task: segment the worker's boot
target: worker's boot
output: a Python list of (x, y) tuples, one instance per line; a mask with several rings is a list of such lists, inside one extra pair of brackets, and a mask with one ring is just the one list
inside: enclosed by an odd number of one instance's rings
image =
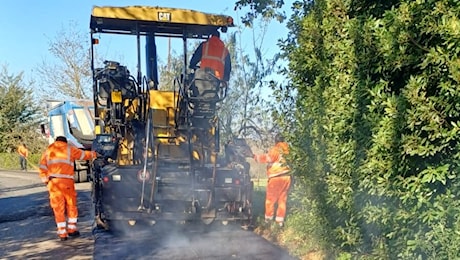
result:
[(67, 240), (68, 237), (66, 229), (63, 227), (58, 227), (58, 229), (57, 233), (58, 237), (60, 240), (60, 241), (64, 241)]
[(75, 232), (70, 232), (69, 231), (68, 236), (72, 238), (79, 237), (80, 236), (80, 232), (78, 231), (73, 231)]
[(74, 238), (80, 236), (80, 232), (77, 229), (77, 225), (76, 218), (69, 218), (68, 224), (67, 227), (67, 232), (69, 237)]

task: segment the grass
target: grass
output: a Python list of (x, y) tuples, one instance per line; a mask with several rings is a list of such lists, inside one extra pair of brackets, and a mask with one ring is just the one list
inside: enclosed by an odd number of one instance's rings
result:
[(253, 202), (253, 215), (256, 219), (264, 216), (264, 211), (266, 184), (266, 180), (264, 180), (256, 181), (258, 180), (254, 181)]
[[(20, 170), (19, 158), (18, 154), (14, 153), (0, 153), (0, 169), (15, 170)], [(32, 170), (36, 170), (41, 155), (39, 154), (30, 154), (28, 160), (28, 169)]]

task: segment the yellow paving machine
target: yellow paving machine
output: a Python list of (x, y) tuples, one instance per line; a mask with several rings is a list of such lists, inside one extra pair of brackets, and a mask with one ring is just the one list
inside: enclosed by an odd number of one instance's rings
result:
[[(250, 225), (252, 216), (252, 200), (253, 184), (245, 157), (252, 157), (252, 151), (243, 139), (234, 139), (225, 146), (226, 156), (222, 156), (219, 131), (218, 106), (226, 96), (227, 86), (206, 69), (188, 69), (187, 48), (190, 42), (206, 40), (212, 32), (217, 30), (223, 33), (234, 26), (232, 17), (176, 8), (129, 6), (125, 7), (94, 7), (90, 18), (95, 126), (96, 136), (92, 146), (101, 156), (93, 162), (92, 178), (96, 220), (99, 226), (111, 229), (122, 221), (132, 223), (143, 221), (154, 223), (160, 220), (170, 220), (184, 222), (197, 220), (208, 225), (217, 219), (225, 224), (231, 221), (240, 222), (244, 225)], [(107, 61), (96, 69), (95, 47), (99, 42), (97, 35), (114, 34), (136, 37), (137, 47), (137, 71), (133, 76), (126, 67), (115, 61)], [(173, 38), (182, 40), (183, 60), (181, 71), (174, 79), (173, 87), (168, 90), (161, 89), (158, 74), (158, 42), (160, 38)], [(140, 69), (145, 61), (145, 73)], [(141, 50), (141, 44), (145, 42), (145, 50)]]

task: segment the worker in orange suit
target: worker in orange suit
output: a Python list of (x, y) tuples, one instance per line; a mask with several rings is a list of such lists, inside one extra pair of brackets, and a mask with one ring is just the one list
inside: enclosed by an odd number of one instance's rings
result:
[(231, 69), (231, 59), (228, 50), (223, 42), (220, 38), (220, 33), (216, 30), (211, 33), (210, 38), (206, 41), (201, 43), (195, 51), (190, 61), (189, 67), (193, 69), (197, 68), (197, 64), (200, 63), (199, 67), (202, 69), (208, 68), (212, 69), (216, 77), (221, 80), (226, 84), (229, 80)]
[(55, 140), (46, 150), (41, 157), (39, 168), (39, 175), (43, 183), (46, 184), (49, 192), (50, 204), (53, 210), (57, 227), (57, 232), (58, 236), (61, 241), (67, 240), (68, 237), (78, 237), (80, 234), (77, 228), (78, 211), (77, 206), (77, 195), (74, 183), (74, 166), (75, 160), (90, 160), (97, 157), (97, 153), (93, 151), (84, 151), (68, 144), (67, 139), (63, 136), (58, 136)]
[(17, 151), (17, 152), (19, 155), (20, 166), (22, 171), (27, 171), (27, 166), (28, 150), (25, 144), (23, 143), (22, 143), (18, 146)]
[[(284, 223), (286, 215), (286, 207), (289, 189), (290, 189), (291, 183), (290, 169), (285, 160), (285, 155), (289, 154), (289, 148), (283, 137), (279, 133), (275, 137), (275, 145), (265, 154), (254, 155), (255, 162), (268, 163), (267, 170), (268, 183), (266, 189), (265, 214), (265, 222), (269, 222), (272, 221), (274, 216), (277, 224), (282, 227)], [(277, 206), (275, 215), (275, 205)]]

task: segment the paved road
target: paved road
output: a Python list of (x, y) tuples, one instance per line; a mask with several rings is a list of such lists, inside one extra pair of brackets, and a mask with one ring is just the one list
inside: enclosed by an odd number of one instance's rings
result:
[(177, 224), (167, 223), (167, 226), (157, 227), (147, 227), (146, 225), (139, 227), (131, 227), (131, 232), (127, 233), (122, 236), (105, 233), (95, 233), (95, 259), (169, 259), (187, 260), (198, 259), (252, 259), (283, 260), (294, 259), (278, 247), (268, 242), (263, 238), (250, 231), (245, 231), (234, 225), (223, 226), (218, 224), (212, 226), (212, 228), (199, 225), (191, 226), (192, 225), (178, 226)]
[(210, 226), (198, 225), (181, 225), (170, 223), (160, 223), (154, 226), (138, 225), (129, 228), (127, 232), (122, 235), (100, 230), (94, 229), (90, 187), (90, 183), (80, 183), (76, 185), (79, 198), (79, 226), (82, 237), (62, 242), (57, 240), (53, 215), (48, 203), (48, 194), (45, 187), (41, 184), (36, 172), (22, 172), (0, 171), (0, 259), (112, 259), (251, 259), (284, 260), (293, 259), (286, 252), (252, 232), (243, 230), (236, 226), (223, 226), (218, 223)]
[(92, 233), (92, 220), (90, 204), (90, 183), (82, 183), (76, 185), (79, 198), (79, 208), (80, 212), (79, 225), (83, 235), (79, 238), (62, 242), (57, 240), (56, 229), (52, 211), (49, 206), (48, 193), (45, 186), (41, 183), (37, 172), (4, 171), (0, 171), (0, 259), (71, 259), (76, 260), (93, 259), (93, 251), (94, 241)]

